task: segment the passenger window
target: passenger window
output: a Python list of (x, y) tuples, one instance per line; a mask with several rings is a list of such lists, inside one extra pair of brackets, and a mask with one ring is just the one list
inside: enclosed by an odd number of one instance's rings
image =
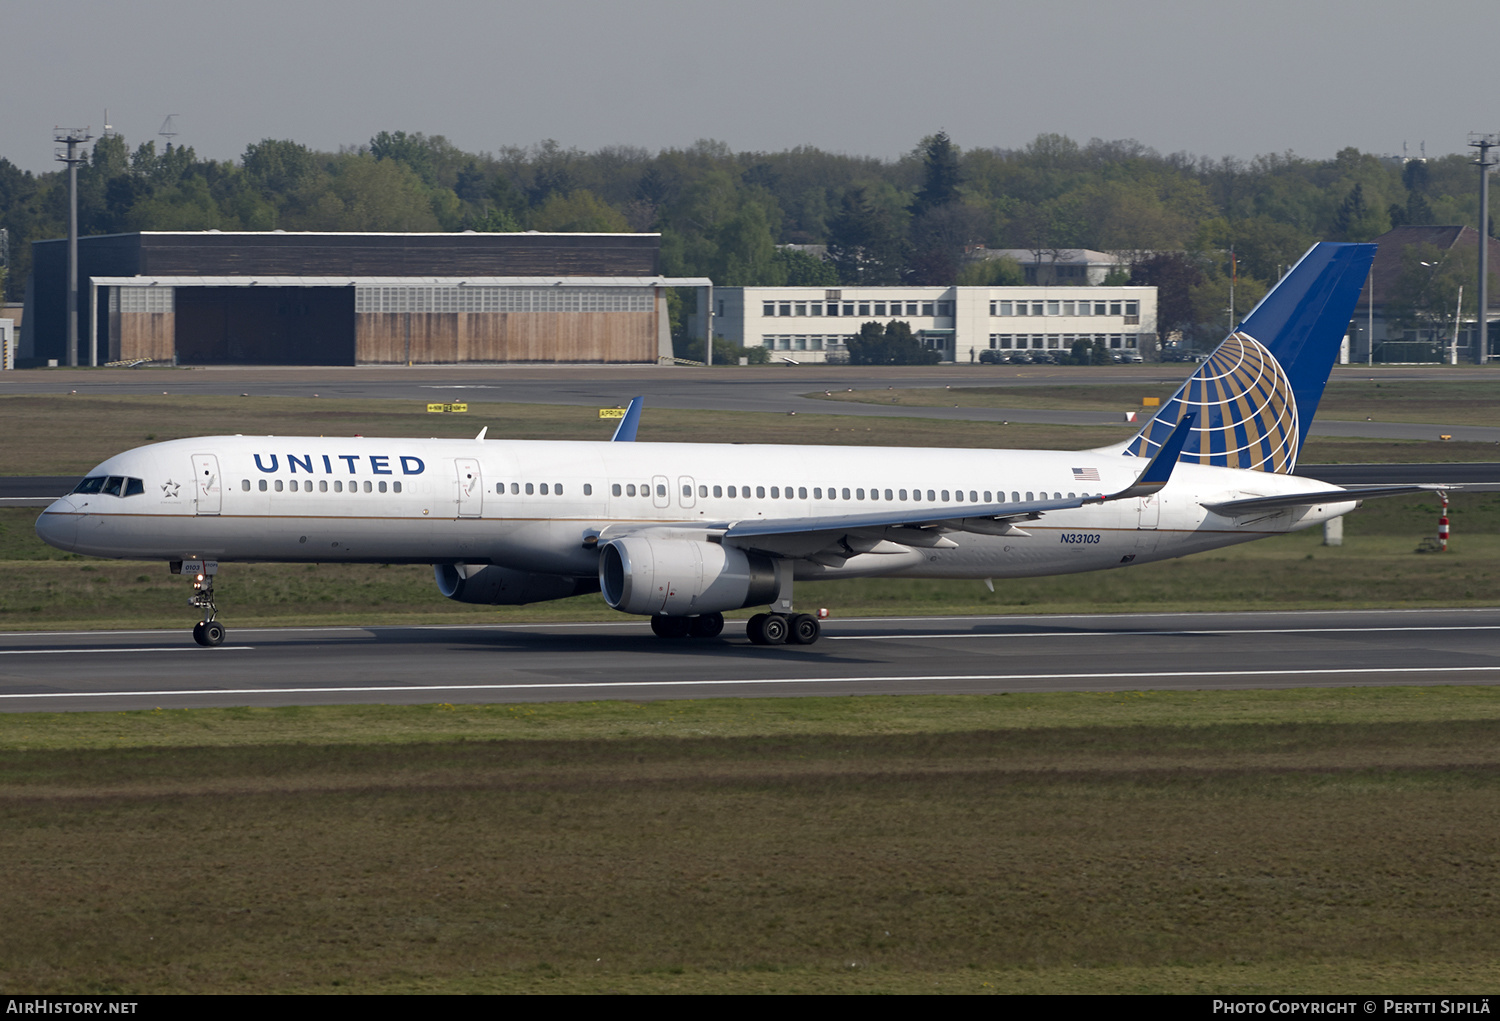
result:
[(713, 496), (716, 498), (721, 498), (723, 494), (722, 485), (716, 485), (711, 488), (713, 488)]
[(251, 491), (251, 484), (249, 479), (243, 479), (242, 482), (242, 491)]
[(505, 483), (496, 483), (496, 490), (497, 494), (503, 495), (505, 492)]
[(686, 498), (692, 498), (692, 489), (690, 485), (684, 484), (682, 487), (682, 496)]
[(378, 488), (379, 492), (383, 493), (387, 492), (387, 483), (383, 480), (378, 483)]
[(887, 501), (891, 501), (893, 498), (893, 494), (891, 490), (888, 489), (884, 491), (884, 499)]
[(372, 483), (369, 481), (365, 481), (363, 484), (363, 491), (366, 493), (372, 493)]
[(765, 498), (765, 487), (761, 486), (757, 486), (755, 492), (756, 490), (756, 497), (761, 499)]
[[(960, 490), (955, 492), (956, 502), (964, 502), (964, 492)], [(945, 496), (946, 499), (946, 493)]]
[(927, 501), (932, 502), (936, 502), (936, 496), (935, 491), (931, 490), (927, 490)]
[(278, 479), (274, 481), (274, 489), (278, 492), (282, 492), (284, 488), (283, 481)]
[(699, 494), (700, 498), (708, 496), (708, 486), (700, 484), (699, 489)]
[(519, 495), (520, 487), (518, 483), (512, 482), (510, 485), (510, 491), (511, 495)]
[(780, 492), (778, 487), (774, 486), (771, 489), (771, 497), (775, 499), (780, 497)]
[(549, 495), (549, 489), (548, 484), (542, 483), (539, 488), (540, 490), (540, 495)]
[(727, 496), (730, 498), (737, 498), (737, 487), (732, 485), (727, 487)]
[(941, 498), (943, 502), (950, 502), (950, 492), (945, 490), (946, 491), (941, 491)]
[(319, 480), (319, 491), (324, 493), (328, 492), (328, 484), (327, 480)]
[(659, 497), (665, 497), (667, 494), (666, 488), (664, 484), (658, 484), (656, 487), (656, 495)]
[(258, 482), (258, 487), (259, 491), (263, 492), (267, 491), (268, 485), (266, 479), (259, 479)]
[(1029, 502), (1033, 501), (1034, 499), (1033, 493), (1029, 490), (1026, 494), (1026, 500)]
[(969, 491), (969, 498), (970, 502), (978, 502), (978, 495), (976, 491)]
[(636, 488), (635, 484), (627, 484), (626, 489), (627, 495), (631, 497), (636, 496)]
[(861, 501), (865, 499), (865, 492), (863, 488), (857, 488), (855, 492), (856, 492), (856, 499)]
[(822, 500), (823, 494), (821, 487), (815, 487), (813, 490), (813, 495), (814, 499)]
[(1011, 502), (1020, 502), (1020, 496), (1019, 492), (1013, 491), (1011, 495)]
[(908, 499), (908, 491), (904, 489), (900, 489), (898, 492), (899, 499), (904, 502)]
[(554, 495), (563, 495), (563, 488), (562, 484), (554, 484)]
[(393, 492), (398, 493), (402, 493), (402, 484), (399, 480), (392, 483)]
[(592, 495), (592, 485), (585, 483), (583, 486), (583, 495), (588, 496)]
[(851, 499), (851, 491), (847, 488), (842, 488), (842, 499), (847, 501)]
[(622, 495), (622, 488), (620, 484), (612, 484), (611, 491), (613, 496), (618, 497)]
[(798, 499), (807, 499), (807, 491), (806, 487), (798, 487)]
[(983, 495), (985, 503), (989, 503), (993, 502), (992, 497), (992, 493), (989, 491), (985, 491)]
[(343, 490), (343, 485), (342, 481), (336, 480), (333, 483), (333, 491), (336, 493), (341, 493)]
[(534, 495), (534, 484), (529, 482), (525, 484), (524, 490), (526, 495)]

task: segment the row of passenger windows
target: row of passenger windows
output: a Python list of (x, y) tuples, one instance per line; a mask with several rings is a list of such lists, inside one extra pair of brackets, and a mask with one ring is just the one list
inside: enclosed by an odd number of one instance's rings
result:
[[(809, 491), (813, 500), (878, 501), (922, 501), (924, 491), (920, 489), (861, 488), (857, 487), (805, 487), (700, 485), (696, 486), (698, 498), (751, 499), (779, 499), (809, 499)], [(957, 503), (966, 502), (1007, 503), (1005, 491), (951, 490), (927, 489), (924, 500), (934, 503)], [(651, 496), (651, 486), (628, 484), (616, 484), (611, 487), (614, 496)], [(682, 484), (681, 496), (690, 500), (694, 495), (692, 484)], [(1045, 491), (1038, 495), (1029, 491), (1024, 493), (1025, 500), (1048, 499)], [(667, 486), (658, 483), (655, 488), (657, 497), (667, 497)], [(1010, 502), (1021, 502), (1021, 491), (1011, 491)], [(1063, 493), (1055, 492), (1051, 498), (1062, 499)], [(1075, 498), (1077, 494), (1069, 491), (1067, 498)]]
[[(509, 485), (509, 494), (514, 495), (519, 495), (524, 491), (524, 495), (534, 495), (539, 488), (539, 495), (564, 495), (564, 486), (560, 483), (549, 484), (545, 483), (535, 484), (528, 482), (523, 484), (512, 481)], [(504, 495), (507, 491), (507, 484), (503, 482), (498, 482), (495, 490), (497, 494)], [(584, 483), (582, 487), (584, 496), (592, 495), (593, 489), (591, 484)]]
[(89, 476), (80, 481), (72, 492), (80, 494), (99, 494), (125, 497), (144, 494), (143, 480), (137, 478), (116, 476)]
[[(285, 491), (299, 492), (299, 480), (293, 479), (285, 483), (280, 479), (271, 480), (269, 485), (267, 479), (258, 479), (258, 491), (263, 492), (273, 489), (277, 493)], [(378, 492), (383, 493), (389, 492), (402, 493), (402, 483), (398, 481), (388, 483), (382, 480), (375, 484), (367, 480), (362, 483), (364, 493)], [(347, 491), (342, 480), (334, 480), (331, 484), (333, 493), (360, 493), (360, 481), (352, 480), (347, 483)], [(300, 492), (314, 492), (314, 484), (312, 480), (300, 480)], [(330, 482), (325, 479), (317, 482), (317, 492), (330, 492)], [(242, 479), (242, 491), (248, 492), (252, 490), (251, 479)]]
[(893, 301), (819, 302), (763, 301), (761, 315), (769, 317), (807, 316), (823, 317), (886, 316), (900, 316), (951, 317), (954, 313), (954, 303), (950, 301)]

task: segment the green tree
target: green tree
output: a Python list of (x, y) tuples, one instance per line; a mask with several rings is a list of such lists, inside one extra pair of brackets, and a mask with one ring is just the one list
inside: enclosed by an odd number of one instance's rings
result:
[(586, 189), (565, 194), (553, 193), (532, 216), (532, 228), (544, 232), (569, 232), (624, 233), (629, 229), (623, 216)]
[(951, 141), (945, 131), (940, 130), (937, 134), (924, 139), (919, 147), (923, 168), (923, 182), (915, 197), (912, 210), (915, 217), (946, 205), (956, 200), (961, 179), (960, 151)]
[(889, 209), (877, 201), (872, 189), (867, 186), (859, 186), (844, 196), (840, 210), (829, 224), (829, 256), (837, 270), (841, 282), (848, 285), (882, 285), (899, 283), (906, 248), (903, 233)]
[(807, 252), (780, 246), (773, 257), (784, 275), (784, 284), (791, 286), (837, 287), (839, 282), (837, 269), (832, 263)]
[(883, 325), (878, 322), (865, 322), (856, 336), (851, 336), (847, 342), (851, 365), (912, 365), (935, 364), (941, 360), (940, 352), (924, 347), (913, 334), (909, 322), (893, 321)]

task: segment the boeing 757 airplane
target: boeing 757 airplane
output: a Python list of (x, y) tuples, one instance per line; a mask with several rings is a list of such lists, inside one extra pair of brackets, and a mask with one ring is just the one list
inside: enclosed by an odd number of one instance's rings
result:
[(1133, 439), (1113, 447), (1082, 452), (634, 442), (641, 402), (635, 399), (611, 442), (422, 439), (217, 436), (153, 443), (109, 458), (40, 515), (35, 530), (52, 546), (93, 556), (163, 561), (194, 580), (192, 604), (203, 611), (193, 637), (205, 647), (223, 643), (213, 588), (220, 563), (246, 561), (428, 563), (443, 596), (470, 604), (515, 605), (598, 591), (614, 610), (648, 616), (659, 637), (713, 637), (723, 631), (723, 612), (766, 605), (747, 625), (750, 642), (812, 644), (821, 634), (818, 617), (793, 611), (793, 581), (880, 576), (993, 579), (1101, 570), (1161, 560), (1309, 527), (1353, 510), (1362, 499), (1438, 487), (1394, 486), (1349, 490), (1295, 476), (1296, 461), (1376, 248), (1369, 244), (1316, 244)]

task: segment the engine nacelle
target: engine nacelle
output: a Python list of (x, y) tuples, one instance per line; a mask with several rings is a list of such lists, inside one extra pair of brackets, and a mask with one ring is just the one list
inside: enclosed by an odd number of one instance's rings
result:
[(598, 590), (597, 584), (593, 578), (577, 578), (520, 571), (495, 565), (434, 564), (434, 573), (439, 591), (447, 598), (464, 603), (488, 605), (516, 605), (565, 598)]
[(720, 544), (688, 539), (653, 539), (643, 536), (628, 536), (608, 542), (601, 549), (599, 564), (599, 585), (607, 604), (619, 611), (636, 614), (698, 615), (769, 603), (777, 597), (779, 588), (771, 559)]

